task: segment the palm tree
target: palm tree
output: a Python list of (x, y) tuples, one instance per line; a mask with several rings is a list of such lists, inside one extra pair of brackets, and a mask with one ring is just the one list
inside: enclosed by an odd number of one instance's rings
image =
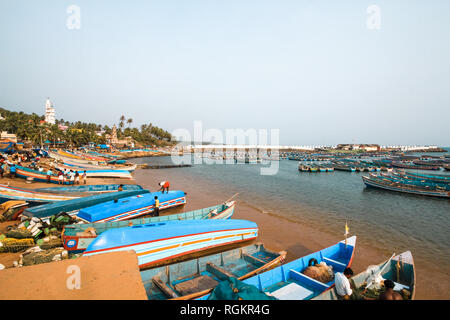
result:
[(133, 121), (132, 117), (131, 119), (130, 117), (127, 121), (128, 125), (129, 128), (130, 126)]

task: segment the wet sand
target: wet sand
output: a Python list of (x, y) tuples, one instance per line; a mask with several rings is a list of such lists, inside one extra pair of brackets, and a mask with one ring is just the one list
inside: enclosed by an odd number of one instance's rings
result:
[[(237, 201), (237, 206), (233, 218), (250, 220), (256, 222), (259, 227), (259, 241), (264, 243), (267, 248), (277, 251), (287, 250), (287, 262), (334, 244), (344, 239), (343, 234), (332, 234), (312, 228), (307, 221), (295, 221), (273, 213), (262, 212), (252, 204), (240, 200), (238, 196), (233, 199)], [(218, 204), (234, 195), (223, 192), (220, 185), (198, 179), (195, 181), (183, 174), (183, 168), (179, 169), (146, 169), (138, 170), (135, 175), (136, 182), (152, 191), (157, 191), (159, 182), (169, 180), (171, 184), (171, 190), (184, 190), (187, 194), (187, 204), (182, 207), (162, 211), (162, 214), (176, 213), (193, 210)], [(449, 285), (448, 277), (439, 266), (423, 266), (416, 263), (416, 282), (416, 299), (447, 299), (448, 294), (447, 289)], [(386, 253), (362, 244), (366, 235), (357, 234), (357, 231), (350, 228), (350, 235), (356, 233), (358, 237), (355, 256), (352, 266), (355, 274), (366, 270), (368, 266), (378, 264), (389, 257)], [(426, 278), (422, 277), (420, 270), (425, 270)]]

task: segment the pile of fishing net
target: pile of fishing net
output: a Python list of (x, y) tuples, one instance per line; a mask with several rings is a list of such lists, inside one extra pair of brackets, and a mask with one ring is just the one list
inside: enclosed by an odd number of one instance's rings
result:
[(33, 247), (24, 252), (21, 256), (19, 262), (19, 266), (24, 265), (22, 266), (27, 266), (40, 264), (55, 261), (59, 261), (63, 259), (67, 259), (68, 255), (67, 251), (63, 248), (55, 248), (47, 250), (43, 250), (39, 247)]
[(230, 277), (225, 280), (220, 282), (214, 289), (208, 298), (208, 300), (278, 300), (274, 297), (269, 296), (262, 292), (256, 287), (252, 285), (247, 284), (233, 277)]
[(323, 283), (327, 283), (333, 280), (334, 278), (334, 272), (332, 266), (326, 265), (325, 261), (318, 264), (316, 259), (312, 258), (309, 262), (309, 266), (303, 271), (303, 274), (307, 275), (307, 276)]
[(35, 246), (35, 244), (34, 239), (25, 238), (25, 239), (8, 238), (4, 235), (0, 235), (0, 252), (4, 253), (5, 252), (11, 252), (15, 253), (20, 252), (27, 249), (28, 248)]

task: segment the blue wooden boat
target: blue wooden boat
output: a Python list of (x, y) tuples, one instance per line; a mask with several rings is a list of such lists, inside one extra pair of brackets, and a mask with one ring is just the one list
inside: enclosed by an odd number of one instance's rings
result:
[(98, 222), (106, 222), (126, 220), (138, 217), (153, 212), (155, 201), (154, 197), (157, 196), (160, 203), (160, 210), (167, 209), (175, 206), (184, 205), (186, 202), (186, 194), (182, 191), (170, 191), (167, 193), (157, 192), (135, 195), (123, 198), (117, 201), (109, 201), (81, 209), (77, 215), (77, 217), (89, 223)]
[(10, 185), (0, 185), (0, 203), (12, 200), (16, 200), (25, 201), (32, 205), (37, 205), (39, 204), (56, 202), (79, 198), (83, 196), (81, 195), (74, 194), (70, 195), (62, 195), (31, 189), (22, 188), (9, 186)]
[(393, 174), (385, 174), (381, 173), (380, 175), (376, 175), (372, 174), (370, 176), (375, 178), (378, 178), (391, 181), (398, 184), (402, 184), (408, 186), (424, 188), (428, 190), (450, 191), (450, 183), (442, 182), (438, 182), (407, 177), (399, 175)]
[(255, 239), (258, 235), (258, 226), (254, 222), (243, 220), (227, 219), (229, 220), (209, 220), (196, 220), (172, 221), (127, 227), (110, 229), (104, 232), (93, 241), (85, 251), (83, 255), (86, 256), (116, 251), (122, 251), (131, 250), (135, 251), (138, 257), (138, 264), (141, 269), (149, 267), (161, 263), (167, 263), (175, 258), (184, 257), (189, 254), (209, 249), (242, 242)]
[(450, 175), (442, 174), (424, 174), (397, 170), (392, 172), (394, 175), (398, 175), (413, 179), (420, 180), (422, 180), (434, 182), (441, 182), (445, 183), (450, 184)]
[[(414, 262), (411, 252), (407, 251), (375, 266), (370, 267), (365, 271), (353, 276), (350, 280), (350, 284), (351, 282), (354, 290), (362, 287), (364, 288), (370, 284), (372, 288), (380, 289), (380, 282), (387, 279), (393, 281), (395, 285), (394, 291), (399, 291), (406, 289), (409, 293), (409, 299), (414, 300), (416, 291), (415, 288), (416, 278)], [(326, 291), (320, 295), (314, 298), (314, 300), (340, 300), (334, 288), (330, 290)]]
[[(72, 193), (100, 193), (113, 192), (117, 191), (120, 185), (118, 184), (107, 184), (105, 185), (74, 185), (67, 187), (52, 187), (38, 188), (34, 190), (38, 191), (56, 193), (60, 194), (67, 193), (71, 194)], [(123, 190), (143, 190), (142, 186), (138, 185), (128, 184), (123, 184)]]
[(115, 199), (120, 199), (131, 196), (149, 193), (148, 190), (143, 189), (141, 190), (131, 190), (111, 193), (107, 193), (90, 196), (69, 200), (62, 201), (41, 205), (35, 207), (29, 208), (24, 211), (24, 215), (30, 217), (36, 217), (42, 219), (47, 219), (54, 215), (62, 212), (66, 212), (72, 216), (75, 216), (81, 209), (108, 201), (112, 201)]
[[(327, 283), (323, 283), (304, 274), (303, 272), (310, 264), (314, 259), (319, 263), (323, 262), (332, 267), (334, 273), (343, 271), (346, 267), (350, 267), (354, 256), (356, 241), (356, 235), (349, 238), (334, 245), (290, 262), (270, 270), (249, 278), (242, 282), (257, 287), (260, 291), (265, 293), (280, 300), (309, 300), (317, 296), (330, 289), (334, 286), (334, 279)], [(201, 300), (206, 300), (209, 295), (205, 295)]]
[(450, 196), (450, 192), (446, 191), (442, 191), (430, 189), (427, 189), (423, 187), (413, 186), (399, 183), (397, 184), (394, 182), (387, 180), (388, 181), (372, 176), (363, 176), (362, 179), (365, 185), (368, 187), (378, 188), (387, 190), (392, 191), (407, 193), (420, 195), (440, 197), (449, 198)]
[(276, 252), (266, 249), (262, 243), (258, 243), (182, 262), (177, 263), (162, 267), (141, 271), (141, 276), (147, 295), (150, 300), (164, 300), (168, 299), (179, 300), (191, 300), (205, 295), (211, 292), (216, 285), (227, 276), (232, 276), (241, 280), (245, 279), (256, 274), (266, 271), (277, 266), (283, 262), (286, 256), (286, 251)]
[(99, 223), (74, 224), (65, 226), (62, 233), (63, 245), (67, 251), (83, 252), (93, 240), (100, 234), (105, 231), (113, 228), (117, 228), (129, 226), (135, 226), (168, 221), (191, 220), (218, 219), (230, 219), (234, 213), (236, 203), (234, 200), (226, 203), (210, 207), (177, 214), (172, 214), (161, 216), (134, 219), (125, 221), (118, 221)]

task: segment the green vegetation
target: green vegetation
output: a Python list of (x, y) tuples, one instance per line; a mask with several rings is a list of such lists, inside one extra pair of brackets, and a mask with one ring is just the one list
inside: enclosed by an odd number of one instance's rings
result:
[[(23, 112), (14, 112), (0, 107), (0, 113), (4, 120), (0, 120), (0, 131), (4, 131), (15, 134), (17, 138), (23, 141), (28, 141), (35, 145), (42, 145), (47, 140), (54, 144), (63, 144), (76, 147), (88, 144), (90, 142), (101, 144), (107, 143), (107, 135), (112, 134), (112, 129), (106, 125), (91, 123), (65, 121), (64, 119), (56, 120), (56, 124), (52, 125), (44, 122), (45, 117), (34, 113), (30, 115)], [(121, 116), (117, 130), (117, 136), (119, 140), (127, 137), (131, 137), (137, 145), (147, 146), (148, 145), (169, 145), (172, 141), (172, 137), (170, 133), (158, 127), (151, 124), (145, 125), (141, 125), (140, 129), (131, 127), (132, 119), (125, 120), (125, 116)], [(127, 122), (128, 127), (124, 128), (125, 121)], [(64, 130), (60, 129), (60, 126), (65, 126)]]

